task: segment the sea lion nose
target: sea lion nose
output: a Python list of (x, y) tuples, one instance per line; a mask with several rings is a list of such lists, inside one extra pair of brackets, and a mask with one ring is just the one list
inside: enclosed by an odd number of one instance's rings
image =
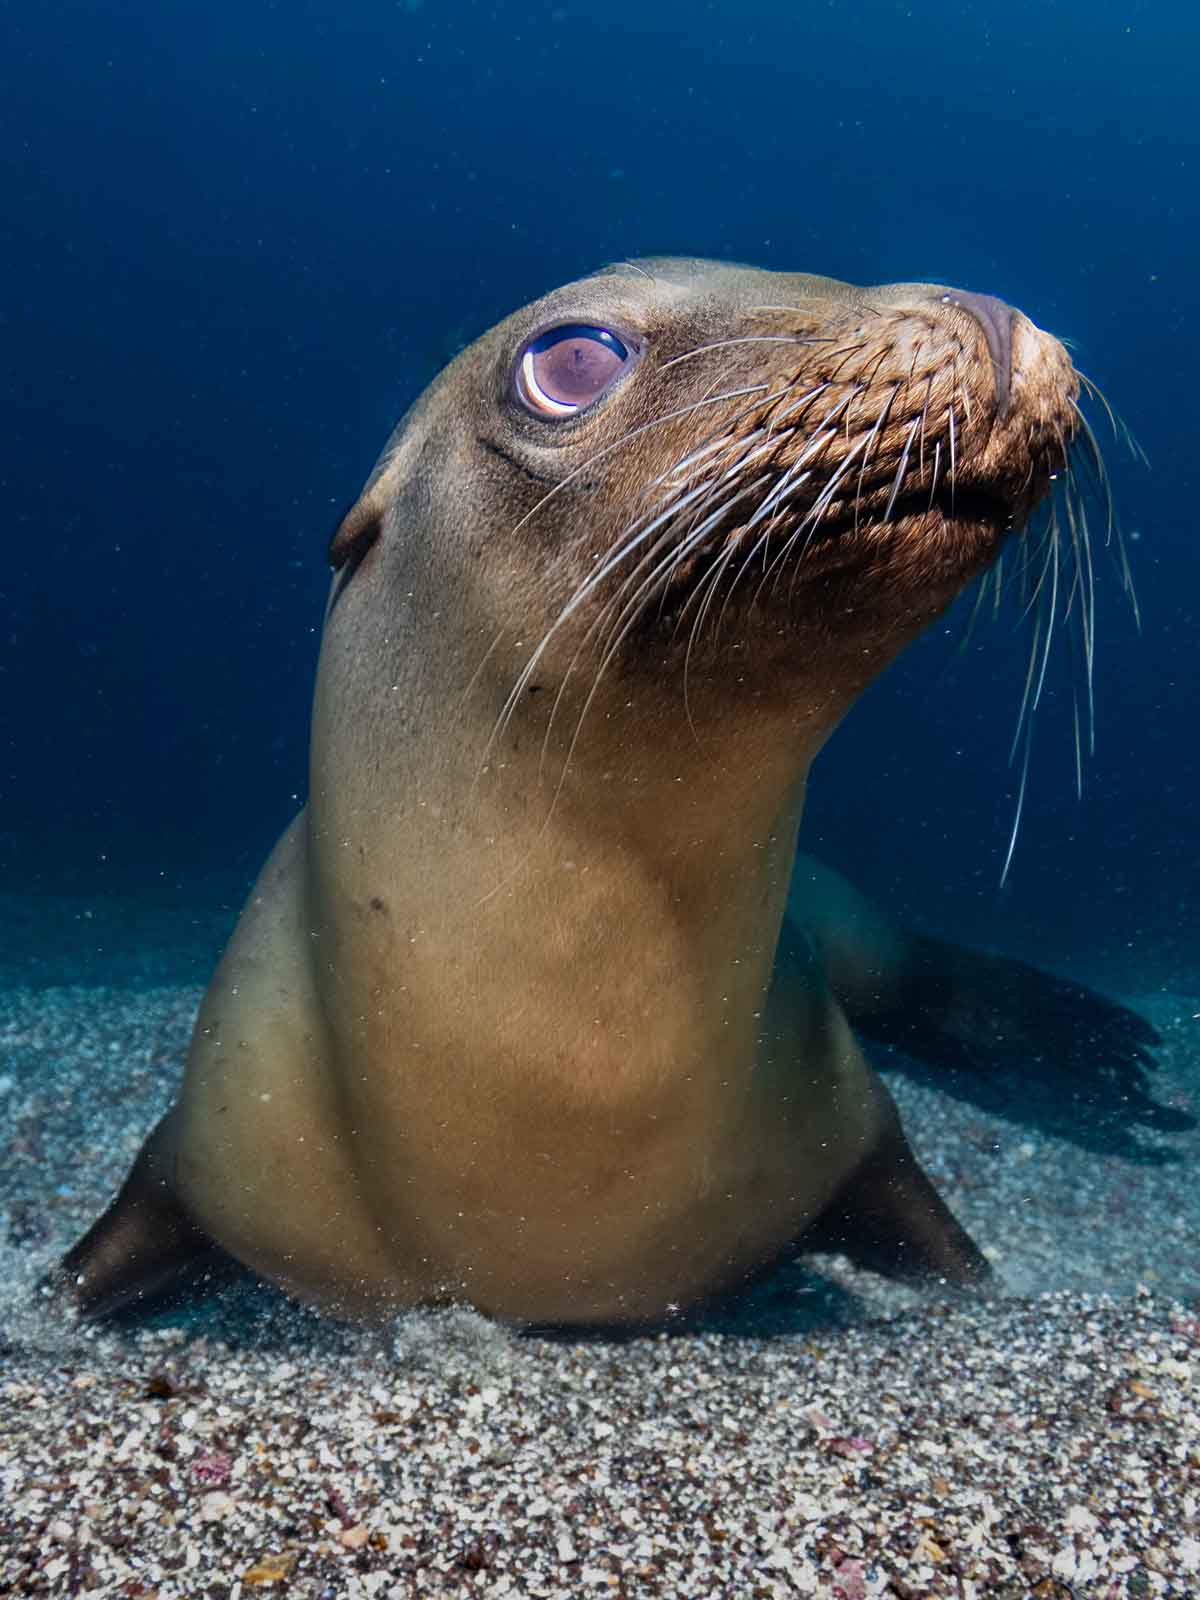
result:
[(958, 305), (971, 314), (983, 329), (993, 366), (997, 411), (1002, 418), (1008, 409), (1012, 366), (1012, 328), (1014, 313), (1011, 307), (996, 297), (975, 292), (950, 289), (942, 292), (943, 303)]

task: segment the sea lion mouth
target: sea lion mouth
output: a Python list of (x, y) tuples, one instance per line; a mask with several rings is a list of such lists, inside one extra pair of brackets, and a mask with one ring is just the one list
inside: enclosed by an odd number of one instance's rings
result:
[(888, 550), (905, 544), (919, 548), (935, 541), (949, 552), (958, 552), (969, 529), (976, 567), (988, 564), (1008, 536), (1021, 532), (1013, 507), (1002, 495), (981, 486), (943, 487), (897, 496), (883, 517), (880, 509), (852, 504), (832, 509), (805, 531), (758, 538), (745, 526), (716, 531), (703, 545), (687, 547), (686, 534), (680, 544), (687, 551), (672, 563), (657, 597), (647, 598), (646, 618), (672, 619), (711, 589), (713, 601), (721, 610), (741, 600), (761, 604), (779, 596), (786, 604), (807, 572), (824, 577), (833, 568), (849, 573), (872, 562), (885, 568), (896, 559)]
[(915, 491), (896, 496), (883, 517), (858, 508), (833, 512), (814, 526), (808, 548), (835, 543), (871, 527), (878, 537), (879, 530), (937, 518), (944, 525), (961, 523), (992, 528), (998, 534), (1018, 531), (1020, 524), (1014, 506), (999, 492), (979, 485), (957, 485), (952, 487), (938, 486), (932, 491)]
[(908, 517), (925, 515), (932, 511), (940, 512), (944, 520), (988, 524), (1000, 529), (1016, 529), (1016, 518), (1012, 506), (1001, 496), (986, 489), (967, 486), (953, 489), (938, 489), (932, 497), (913, 494), (898, 497), (893, 506), (890, 520), (898, 522)]
[(862, 568), (892, 569), (898, 590), (907, 586), (902, 574), (916, 569), (929, 577), (956, 572), (963, 583), (995, 557), (1006, 538), (1022, 528), (1032, 508), (1044, 498), (1054, 475), (1048, 463), (1026, 463), (1025, 480), (1019, 499), (1002, 483), (960, 478), (927, 463), (908, 485), (903, 460), (892, 472), (859, 485), (854, 472), (838, 466), (802, 498), (788, 498), (788, 473), (782, 472), (739, 503), (735, 494), (724, 513), (696, 513), (689, 504), (675, 518), (664, 518), (663, 554), (657, 564), (658, 583), (643, 590), (647, 609), (669, 609), (700, 587), (738, 589), (748, 576), (754, 581), (742, 592), (760, 600), (766, 594), (792, 595), (808, 576), (827, 573), (831, 564), (847, 572)]

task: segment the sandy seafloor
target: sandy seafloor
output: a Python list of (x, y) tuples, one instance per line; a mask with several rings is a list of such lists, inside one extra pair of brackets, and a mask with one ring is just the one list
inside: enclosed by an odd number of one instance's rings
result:
[[(694, 1331), (597, 1342), (520, 1337), (466, 1310), (412, 1313), (382, 1335), (336, 1326), (247, 1281), (150, 1320), (100, 1332), (67, 1325), (32, 1293), (36, 1277), (104, 1204), (176, 1083), (200, 987), (163, 976), (161, 935), (129, 924), (146, 953), (104, 985), (93, 963), (57, 984), (51, 960), (0, 962), (0, 1594), (185, 1597), (496, 1596), (866, 1597), (1200, 1597), (1200, 1131), (1137, 1134), (1112, 1146), (1018, 1087), (1003, 1111), (879, 1055), (920, 1159), (1000, 1272), (1005, 1293), (987, 1301), (916, 1296), (831, 1259), (782, 1269), (734, 1314)], [(1163, 993), (1123, 996), (1162, 1031), (1155, 1095), (1178, 1109), (1200, 1110), (1200, 997)]]

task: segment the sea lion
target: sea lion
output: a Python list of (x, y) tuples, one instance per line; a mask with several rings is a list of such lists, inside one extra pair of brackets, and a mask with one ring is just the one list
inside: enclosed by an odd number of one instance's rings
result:
[(269, 858), (201, 1006), (179, 1101), (148, 1141), (118, 1199), (63, 1263), (81, 1309), (106, 1313), (166, 1282), (213, 1242), (302, 1300), (367, 1319), (422, 1301), (460, 1299), (515, 1323), (644, 1323), (728, 1288), (789, 1248), (832, 1243), (881, 1270), (979, 1283), (989, 1268), (912, 1157), (888, 1092), (862, 1056), (846, 1014), (888, 1014), (911, 988), (936, 991), (939, 962), (813, 866), (790, 921), (785, 909), (809, 764), (856, 696), (990, 562), (1045, 495), (1078, 426), (1077, 379), (1063, 346), (998, 300), (934, 285), (856, 288), (828, 279), (683, 259), (651, 259), (604, 270), (521, 309), (455, 358), (398, 427), (331, 545), (333, 574), (314, 699), (309, 802)]

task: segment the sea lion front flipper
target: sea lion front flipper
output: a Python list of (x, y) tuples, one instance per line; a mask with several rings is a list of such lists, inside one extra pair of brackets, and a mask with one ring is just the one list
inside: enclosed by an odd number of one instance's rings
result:
[(840, 1188), (830, 1206), (805, 1232), (798, 1244), (803, 1251), (837, 1251), (866, 1268), (894, 1278), (943, 1281), (964, 1287), (986, 1284), (993, 1274), (987, 1260), (944, 1203), (912, 1153), (898, 1123), (886, 1133), (874, 1151)]
[(149, 1136), (115, 1199), (88, 1231), (62, 1259), (53, 1283), (66, 1292), (85, 1318), (106, 1317), (130, 1305), (149, 1300), (217, 1250), (209, 1238), (187, 1213), (174, 1190), (175, 1144), (172, 1127), (173, 1115), (168, 1113)]

